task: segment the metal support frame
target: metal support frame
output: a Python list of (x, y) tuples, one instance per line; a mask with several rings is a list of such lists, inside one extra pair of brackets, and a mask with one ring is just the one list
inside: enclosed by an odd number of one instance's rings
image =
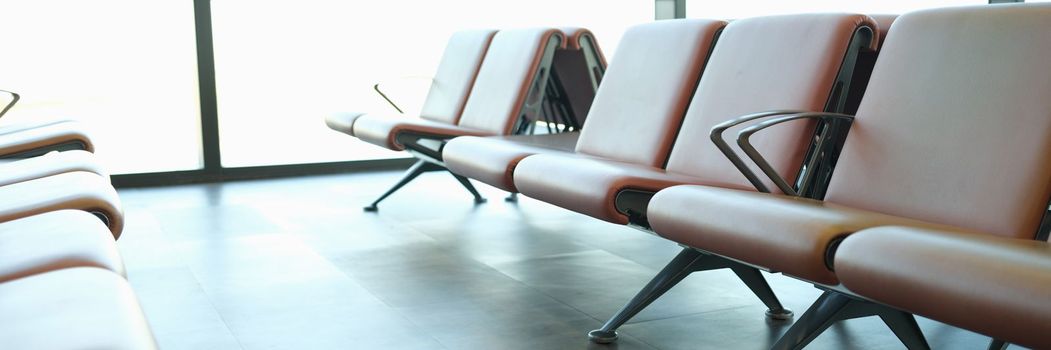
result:
[(1009, 345), (1010, 344), (1002, 340), (997, 339), (993, 338), (995, 339), (991, 339), (990, 343), (987, 348), (989, 350), (1006, 350)]
[(589, 339), (595, 343), (606, 344), (616, 341), (618, 336), (616, 330), (634, 316), (693, 272), (730, 268), (752, 291), (768, 308), (765, 315), (771, 320), (788, 320), (792, 318), (793, 314), (791, 310), (784, 308), (758, 269), (686, 247), (674, 258), (640, 291), (619, 311), (613, 316), (599, 329), (589, 332)]
[(565, 39), (561, 34), (552, 36), (545, 45), (539, 64), (531, 80), (525, 101), (519, 109), (519, 116), (515, 122), (511, 129), (513, 134), (531, 134), (535, 129), (535, 121), (531, 117), (540, 118), (546, 114), (544, 107), (552, 102), (548, 94), (554, 75), (552, 74), (553, 62), (556, 52)]
[[(378, 212), (378, 204), (395, 192), (400, 189), (423, 173), (437, 171), (448, 171), (442, 161), (441, 151), (449, 137), (442, 135), (430, 135), (405, 132), (396, 136), (397, 142), (403, 145), (406, 151), (413, 155), (417, 160), (404, 174), (402, 178), (369, 205), (362, 209), (368, 212)], [(454, 173), (449, 172), (473, 197), (476, 204), (486, 203), (486, 201), (467, 178)]]
[(603, 60), (600, 56), (599, 50), (597, 48), (597, 44), (593, 36), (589, 35), (584, 35), (579, 39), (581, 48), (585, 60), (585, 64), (588, 68), (589, 78), (591, 81), (593, 91), (597, 91), (598, 88), (605, 73), (606, 67)]
[[(1044, 241), (1049, 241), (1049, 236), (1051, 236), (1051, 209), (1047, 211), (1046, 210), (1042, 219), (1035, 234), (1035, 240)], [(1049, 209), (1051, 207), (1051, 203), (1049, 203)]]
[[(512, 129), (515, 134), (531, 132), (536, 124), (530, 121), (529, 116), (545, 116), (552, 112), (545, 111), (545, 104), (552, 111), (556, 109), (568, 109), (568, 106), (559, 106), (565, 99), (556, 99), (548, 95), (556, 77), (552, 72), (552, 62), (556, 51), (564, 39), (560, 36), (553, 36), (545, 45), (541, 60), (531, 81), (529, 92)], [(443, 170), (448, 171), (443, 162), (442, 153), (445, 143), (453, 137), (446, 135), (440, 135), (411, 132), (402, 132), (395, 136), (397, 143), (403, 145), (406, 150), (419, 160), (408, 169), (400, 180), (369, 205), (363, 208), (366, 212), (377, 212), (379, 203), (423, 173)], [(476, 204), (486, 203), (486, 201), (467, 178), (454, 173), (449, 172), (473, 197)]]
[(801, 349), (815, 339), (826, 329), (836, 322), (857, 318), (872, 316), (879, 316), (902, 342), (909, 349), (926, 349), (930, 348), (921, 330), (912, 314), (879, 304), (851, 297), (841, 292), (827, 290), (818, 299), (789, 329), (772, 348), (776, 350)]
[(20, 99), (20, 94), (10, 91), (4, 90), (0, 90), (0, 93), (5, 93), (11, 96), (11, 100), (0, 110), (0, 117), (6, 114)]
[[(805, 156), (808, 160), (796, 175), (795, 187), (799, 194), (808, 198), (822, 199), (850, 127), (850, 122), (839, 118), (828, 118), (817, 121), (815, 133), (818, 138), (813, 141)], [(866, 60), (864, 53), (871, 52), (869, 46), (876, 38), (877, 34), (873, 28), (860, 27), (852, 35), (850, 47), (846, 53), (826, 105), (824, 111), (828, 112), (852, 114), (856, 106), (851, 105), (851, 91), (858, 90), (851, 85), (855, 83), (867, 84), (868, 76), (861, 77), (857, 76), (859, 62), (875, 63)], [(857, 81), (860, 77), (864, 81)]]
[[(615, 329), (621, 325), (691, 272), (719, 268), (731, 268), (753, 291), (768, 306), (767, 316), (773, 319), (786, 319), (791, 317), (791, 311), (783, 308), (757, 268), (688, 248), (674, 259), (633, 299), (602, 328), (589, 333), (589, 337), (593, 342), (608, 343), (616, 340)], [(723, 139), (722, 132), (738, 124), (779, 116), (788, 116), (755, 125), (756, 130), (760, 130), (786, 118), (797, 118), (810, 114), (787, 110), (778, 110), (747, 115), (716, 126), (710, 136), (715, 145), (733, 162), (760, 192), (770, 192), (760, 180), (729, 147)], [(839, 111), (844, 108), (849, 85), (859, 52), (871, 42), (873, 35), (871, 28), (863, 27), (855, 31), (851, 39), (850, 47), (844, 56), (835, 86), (829, 93), (830, 97), (826, 104), (826, 110)], [(614, 201), (618, 211), (628, 216), (630, 226), (649, 231), (649, 224), (645, 214), (648, 203), (654, 194), (652, 191), (629, 190), (621, 190)], [(783, 180), (777, 183), (785, 194), (798, 195), (797, 191)], [(820, 139), (823, 140), (831, 136), (819, 133)], [(818, 113), (823, 116), (835, 113)], [(741, 146), (747, 151), (748, 144)]]
[(380, 83), (373, 84), (373, 90), (378, 94), (390, 105), (400, 114), (404, 114), (404, 111), (383, 92), (380, 88)]
[(552, 72), (549, 83), (547, 84), (545, 98), (541, 106), (541, 110), (540, 119), (546, 124), (548, 134), (566, 132), (579, 131), (582, 126), (578, 121), (579, 119), (575, 114), (571, 106), (567, 92), (558, 76), (558, 72), (552, 66)]
[(629, 189), (625, 189), (617, 193), (614, 199), (614, 205), (618, 212), (628, 217), (628, 225), (648, 232), (652, 230), (647, 218), (646, 213), (648, 209), (648, 204), (652, 198), (656, 193), (656, 191), (650, 191)]
[[(374, 212), (378, 211), (378, 204), (395, 192), (400, 189), (423, 173), (438, 171), (449, 171), (443, 166), (424, 159), (420, 159), (411, 166), (395, 184), (369, 205), (362, 209), (367, 212)], [(486, 199), (482, 197), (468, 179), (455, 173), (449, 172), (474, 198), (476, 204), (486, 203)]]

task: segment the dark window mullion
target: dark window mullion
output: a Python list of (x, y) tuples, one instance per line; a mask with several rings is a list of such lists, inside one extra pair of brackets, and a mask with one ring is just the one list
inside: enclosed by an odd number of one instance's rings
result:
[(194, 0), (194, 6), (197, 52), (202, 145), (204, 165), (203, 172), (211, 174), (221, 173), (222, 169), (220, 149), (215, 76), (215, 67), (212, 32), (210, 0)]

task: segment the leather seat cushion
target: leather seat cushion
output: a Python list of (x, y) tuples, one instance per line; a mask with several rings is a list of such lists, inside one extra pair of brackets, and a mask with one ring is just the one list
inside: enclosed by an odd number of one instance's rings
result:
[(861, 295), (894, 307), (1033, 348), (1051, 348), (1051, 339), (1047, 333), (1051, 326), (1051, 245), (1042, 241), (998, 237), (991, 235), (936, 231), (902, 227), (881, 227), (858, 232), (843, 241), (835, 255), (835, 269), (844, 286)]
[(23, 277), (71, 267), (94, 267), (110, 270), (124, 277), (125, 269), (113, 236), (103, 223), (91, 214), (76, 210), (64, 210), (40, 214), (16, 220), (0, 223), (0, 283)]
[(560, 153), (565, 154), (573, 152), (579, 133), (559, 133), (561, 134), (523, 135), (484, 137), (459, 137), (448, 142), (442, 150), (443, 160), (449, 170), (457, 174), (480, 181), (509, 192), (518, 192), (514, 184), (513, 173), (519, 162), (527, 156), (538, 154)]
[(0, 284), (0, 313), (6, 321), (0, 329), (0, 335), (4, 348), (17, 349), (91, 349), (128, 350), (156, 349), (157, 345), (132, 289), (121, 276), (102, 269), (81, 267), (56, 271), (20, 279)]
[(539, 154), (523, 158), (514, 171), (514, 184), (522, 194), (567, 209), (613, 223), (628, 224), (628, 217), (616, 210), (615, 203), (616, 196), (623, 190), (631, 189), (655, 192), (666, 187), (682, 184), (701, 184), (700, 180), (692, 177), (670, 173), (658, 168), (579, 155)]
[(106, 178), (90, 172), (75, 171), (17, 183), (0, 187), (0, 223), (43, 213), (65, 209), (76, 209), (98, 214), (108, 219), (108, 227), (115, 238), (119, 237), (124, 225), (123, 213), (117, 193)]
[(652, 228), (658, 235), (680, 243), (730, 258), (818, 283), (833, 285), (838, 283), (836, 276), (826, 265), (826, 253), (833, 241), (865, 228), (887, 225), (901, 225), (959, 230), (953, 227), (855, 209), (815, 200), (745, 191), (701, 186), (676, 186), (657, 193), (649, 204), (647, 216)]
[(440, 122), (436, 122), (422, 119), (394, 118), (388, 116), (374, 115), (367, 114), (356, 119), (353, 124), (353, 135), (361, 140), (396, 151), (404, 150), (404, 146), (397, 142), (396, 138), (400, 133), (409, 132), (430, 136), (440, 139), (451, 138), (459, 136), (491, 136), (491, 132), (484, 131)]

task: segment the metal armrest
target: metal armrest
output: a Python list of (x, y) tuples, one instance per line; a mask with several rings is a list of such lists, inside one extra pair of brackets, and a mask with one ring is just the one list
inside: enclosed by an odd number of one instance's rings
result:
[(806, 111), (788, 110), (775, 110), (745, 115), (719, 124), (712, 128), (710, 134), (710, 138), (717, 147), (749, 181), (759, 192), (769, 192), (769, 189), (759, 180), (757, 176), (730, 147), (721, 134), (730, 128), (753, 120), (777, 116), (797, 114)]
[[(824, 112), (803, 112), (765, 121), (742, 130), (738, 135), (737, 143), (745, 153), (760, 169), (767, 177), (771, 179), (780, 190), (787, 195), (798, 196), (798, 192), (779, 174), (773, 168), (769, 163), (754, 147), (750, 142), (751, 136), (757, 132), (775, 125), (795, 120), (802, 119), (841, 120), (852, 122), (855, 116), (843, 114)], [(817, 146), (820, 150), (826, 140), (828, 135), (820, 135)]]
[[(380, 88), (381, 85), (385, 83), (382, 82), (378, 82), (373, 85), (373, 89), (400, 114), (404, 114), (404, 111), (391, 100)], [(433, 82), (433, 77), (415, 76), (406, 76), (404, 77), (399, 77), (400, 80), (411, 79), (416, 79), (429, 80)]]
[(0, 93), (5, 93), (11, 95), (12, 99), (0, 110), (0, 117), (4, 116), (20, 99), (20, 95), (14, 92), (5, 90), (0, 90)]

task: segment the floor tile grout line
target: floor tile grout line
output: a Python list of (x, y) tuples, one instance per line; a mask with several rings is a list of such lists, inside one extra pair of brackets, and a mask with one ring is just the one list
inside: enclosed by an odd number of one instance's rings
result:
[(238, 344), (239, 348), (243, 350), (247, 350), (241, 340), (240, 336), (230, 327), (226, 318), (220, 310), (216, 306), (211, 294), (200, 282), (197, 273), (193, 267), (186, 263), (185, 268), (190, 271), (195, 283), (204, 295), (209, 307), (215, 312), (222, 322), (224, 327)]
[(429, 332), (427, 332), (425, 328), (407, 317), (400, 310), (389, 303), (368, 286), (360, 283), (352, 276), (351, 276), (345, 271), (337, 265), (336, 268), (340, 274), (344, 276), (349, 280), (360, 287), (384, 306), (396, 314), (415, 328), (420, 329), (427, 334), (428, 338), (434, 341), (445, 349), (449, 349), (449, 347), (443, 343), (439, 339)]
[[(599, 322), (600, 324), (604, 324), (606, 321), (598, 319), (574, 306), (569, 304), (553, 295), (517, 279), (482, 261), (472, 258), (471, 260), (483, 265), (496, 272), (510, 279), (522, 284), (525, 287), (530, 290), (545, 296), (558, 303), (576, 312), (589, 319)], [(648, 346), (654, 349), (660, 350), (660, 348), (641, 339), (627, 334), (635, 340)], [(579, 253), (578, 251), (574, 253), (562, 253), (547, 255), (538, 258), (556, 257)], [(586, 331), (580, 335), (582, 338), (587, 337)], [(419, 233), (430, 236), (428, 233), (417, 230)], [(597, 251), (606, 251), (602, 249), (592, 247)], [(409, 228), (416, 230), (416, 228)]]
[[(549, 298), (558, 303), (573, 310), (589, 319), (596, 321), (603, 325), (606, 321), (601, 320), (560, 299), (553, 295), (509, 275), (487, 263), (473, 258), (471, 258), (472, 261), (481, 264), (502, 275), (523, 285), (530, 290), (534, 291)], [(642, 339), (625, 332), (625, 334), (640, 342), (654, 349), (660, 350), (661, 348)], [(591, 249), (586, 251), (602, 251), (613, 256), (620, 257), (619, 255), (599, 247), (588, 245)], [(542, 256), (536, 258), (545, 258), (565, 256), (581, 253), (579, 252), (572, 252), (570, 253), (559, 253)], [(438, 238), (417, 228), (407, 225), (406, 229), (414, 230), (419, 233), (437, 240)], [(625, 259), (644, 268), (649, 269), (649, 267), (630, 259)], [(587, 337), (587, 330), (580, 337)]]

